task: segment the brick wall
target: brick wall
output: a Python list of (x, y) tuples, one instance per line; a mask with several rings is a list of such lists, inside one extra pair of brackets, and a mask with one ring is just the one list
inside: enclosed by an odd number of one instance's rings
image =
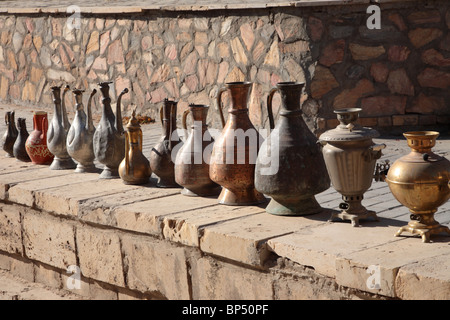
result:
[[(318, 134), (337, 125), (332, 110), (347, 107), (362, 107), (361, 123), (368, 126), (387, 128), (423, 125), (435, 127), (450, 124), (449, 94), (450, 78), (448, 71), (450, 64), (450, 5), (445, 1), (428, 1), (426, 8), (421, 1), (381, 6), (382, 30), (369, 30), (366, 26), (366, 6), (349, 6), (286, 8), (247, 10), (180, 12), (159, 11), (142, 14), (106, 16), (81, 13), (81, 29), (70, 30), (67, 25), (67, 16), (59, 14), (0, 15), (0, 100), (49, 108), (52, 104), (50, 85), (63, 81), (76, 88), (93, 89), (101, 81), (112, 80), (113, 100), (125, 86), (131, 90), (123, 99), (125, 114), (135, 105), (139, 112), (155, 117), (164, 98), (177, 99), (181, 112), (191, 103), (200, 103), (215, 106), (215, 97), (218, 90), (225, 82), (246, 80), (255, 82), (249, 103), (251, 121), (258, 127), (267, 126), (266, 97), (271, 87), (280, 81), (306, 81), (307, 85), (303, 99), (304, 116), (310, 128)], [(217, 126), (219, 117), (212, 111), (209, 120)], [(73, 96), (66, 95), (67, 105), (73, 105)], [(276, 113), (280, 102), (277, 96), (274, 101)], [(97, 99), (95, 110), (100, 113), (100, 104)]]

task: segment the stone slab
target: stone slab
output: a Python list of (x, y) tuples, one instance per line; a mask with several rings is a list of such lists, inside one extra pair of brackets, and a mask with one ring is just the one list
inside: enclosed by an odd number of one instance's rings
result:
[(265, 212), (263, 208), (255, 206), (241, 207), (215, 205), (210, 207), (193, 210), (176, 214), (170, 214), (164, 217), (163, 222), (163, 235), (165, 239), (185, 245), (199, 247), (200, 243), (199, 239), (202, 237), (203, 229), (207, 226), (212, 225), (226, 221), (228, 221), (255, 214)]
[(155, 236), (162, 237), (162, 222), (165, 215), (188, 211), (216, 205), (217, 203), (217, 199), (194, 197), (187, 197), (180, 194), (176, 194), (167, 197), (138, 202), (116, 208), (114, 211), (114, 215), (117, 228), (132, 230), (139, 232), (150, 234)]
[(17, 253), (21, 255), (23, 254), (22, 241), (22, 234), (21, 217), (19, 208), (8, 205), (2, 204), (0, 202), (0, 250), (10, 253)]
[[(420, 238), (414, 237), (402, 237), (400, 241), (395, 241), (356, 252), (337, 258), (336, 263), (336, 280), (338, 284), (349, 287), (374, 293), (392, 297), (396, 296), (395, 280), (400, 269), (404, 266), (411, 264), (420, 263), (427, 260), (431, 261), (440, 256), (449, 256), (450, 252), (450, 246), (448, 241), (448, 237), (439, 237), (442, 242), (422, 243)], [(379, 288), (370, 289), (367, 284), (370, 276), (368, 270), (376, 270), (378, 277)], [(426, 299), (429, 294), (423, 291), (422, 299)], [(426, 275), (425, 269), (421, 269), (425, 272), (422, 277)], [(433, 273), (428, 272), (431, 278)], [(447, 270), (446, 266), (443, 270)]]
[(207, 226), (203, 229), (203, 234), (200, 240), (200, 249), (204, 252), (255, 266), (263, 266), (270, 253), (266, 245), (266, 243), (269, 239), (292, 233), (301, 229), (306, 228), (325, 223), (329, 217), (330, 213), (327, 209), (322, 212), (311, 216), (296, 217), (276, 216), (265, 213), (256, 214), (244, 217), (234, 220)]
[(399, 241), (394, 235), (398, 228), (397, 226), (388, 225), (386, 219), (379, 222), (368, 222), (360, 227), (352, 227), (350, 223), (344, 222), (330, 222), (322, 225), (306, 228), (288, 235), (268, 240), (268, 246), (270, 250), (280, 256), (285, 257), (302, 265), (313, 267), (319, 273), (334, 278), (336, 277), (336, 260), (351, 253), (382, 245), (383, 244), (394, 241)]

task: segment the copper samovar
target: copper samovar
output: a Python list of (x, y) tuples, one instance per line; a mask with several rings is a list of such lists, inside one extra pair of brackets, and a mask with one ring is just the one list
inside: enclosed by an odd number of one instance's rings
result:
[(374, 144), (372, 138), (378, 137), (379, 133), (374, 129), (363, 127), (356, 123), (361, 108), (347, 108), (349, 109), (334, 110), (340, 123), (335, 129), (327, 131), (318, 138), (324, 149), (322, 149), (328, 173), (330, 177), (333, 186), (342, 196), (343, 201), (339, 206), (341, 213), (332, 213), (331, 222), (336, 218), (344, 220), (350, 220), (353, 226), (359, 226), (359, 220), (371, 217), (377, 220), (376, 212), (367, 210), (362, 204), (363, 194), (370, 188), (372, 181), (376, 162), (381, 156), (381, 150), (385, 148), (386, 144)]
[(405, 226), (399, 229), (396, 236), (399, 236), (402, 232), (407, 231), (413, 234), (417, 234), (421, 236), (423, 242), (430, 242), (430, 235), (445, 232), (450, 234), (450, 229), (438, 223), (434, 218), (434, 214), (439, 206), (443, 205), (450, 197), (449, 181), (450, 175), (450, 161), (444, 157), (437, 155), (431, 150), (435, 145), (439, 132), (431, 131), (404, 132), (408, 145), (412, 149), (410, 153), (400, 158), (393, 163), (388, 172), (386, 180), (393, 195), (400, 203), (409, 208), (411, 213), (410, 217), (411, 221)]

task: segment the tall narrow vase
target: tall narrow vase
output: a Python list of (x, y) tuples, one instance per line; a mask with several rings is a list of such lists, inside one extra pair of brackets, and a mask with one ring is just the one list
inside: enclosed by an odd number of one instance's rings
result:
[(94, 153), (98, 161), (104, 165), (104, 168), (100, 176), (101, 179), (108, 179), (119, 178), (118, 168), (125, 156), (125, 136), (122, 122), (121, 107), (121, 102), (122, 96), (128, 92), (127, 87), (120, 93), (117, 99), (116, 112), (115, 116), (111, 108), (111, 99), (109, 93), (109, 85), (112, 82), (104, 82), (99, 84), (102, 95), (102, 115), (93, 138), (94, 146)]
[[(68, 154), (66, 144), (67, 135), (70, 125), (67, 119), (67, 114), (61, 99), (61, 88), (55, 85), (52, 90), (54, 105), (54, 113), (48, 129), (47, 140), (47, 146), (51, 153), (55, 156), (50, 168), (52, 170), (59, 170), (74, 169), (76, 168), (76, 164)], [(64, 92), (66, 92), (65, 88)]]
[(26, 119), (24, 118), (18, 118), (17, 125), (19, 132), (19, 134), (15, 142), (13, 149), (13, 153), (15, 158), (20, 161), (26, 162), (30, 162), (31, 160), (26, 150), (25, 144), (29, 136), (29, 134), (26, 127)]
[(3, 144), (2, 147), (3, 149), (6, 153), (6, 157), (14, 157), (13, 150), (14, 145), (16, 140), (18, 136), (18, 131), (15, 125), (15, 113), (14, 111), (10, 112), (8, 111), (5, 115), (5, 124), (7, 125), (7, 129), (4, 134), (2, 140)]
[(393, 163), (388, 172), (386, 180), (393, 195), (401, 204), (409, 208), (411, 213), (408, 225), (400, 228), (395, 236), (398, 236), (404, 232), (408, 232), (422, 237), (422, 242), (430, 242), (430, 236), (434, 234), (445, 233), (450, 234), (450, 229), (446, 226), (440, 224), (434, 219), (434, 215), (439, 207), (446, 203), (450, 197), (450, 190), (449, 186), (450, 176), (450, 161), (444, 157), (435, 154), (432, 149), (435, 145), (439, 132), (431, 131), (404, 132), (408, 145), (411, 149), (410, 153), (400, 158)]
[[(227, 83), (225, 88), (221, 89), (218, 94), (217, 99), (218, 109), (220, 113), (223, 127), (222, 133), (215, 141), (211, 157), (210, 168), (210, 179), (223, 187), (219, 197), (219, 203), (227, 205), (253, 205), (262, 203), (266, 201), (264, 195), (256, 190), (254, 184), (256, 159), (262, 138), (249, 119), (247, 104), (252, 85), (250, 82), (235, 82), (231, 83)], [(232, 105), (228, 111), (229, 115), (227, 122), (225, 123), (221, 104), (221, 96), (226, 91), (230, 92)]]
[(197, 105), (191, 104), (188, 109), (184, 112), (182, 120), (183, 129), (187, 131), (187, 116), (191, 113), (193, 121), (192, 129), (185, 142), (178, 152), (175, 163), (175, 180), (179, 185), (184, 187), (181, 193), (187, 196), (217, 196), (221, 191), (221, 187), (210, 179), (209, 172), (209, 165), (213, 141), (208, 131), (208, 127), (206, 123), (209, 107), (205, 105)]
[[(304, 83), (284, 82), (277, 84), (276, 88), (272, 89), (269, 95), (267, 105), (272, 131), (261, 147), (256, 165), (255, 180), (255, 186), (258, 191), (272, 198), (266, 209), (268, 213), (279, 215), (305, 215), (318, 213), (323, 210), (316, 200), (315, 195), (326, 190), (330, 187), (330, 181), (321, 150), (317, 143), (317, 139), (304, 122), (300, 106), (300, 98)], [(282, 102), (279, 122), (273, 128), (272, 102), (273, 94), (280, 92)]]
[(160, 110), (160, 114), (162, 127), (162, 135), (158, 142), (152, 149), (150, 156), (150, 164), (152, 172), (158, 177), (157, 187), (166, 188), (179, 187), (175, 180), (175, 160), (179, 149), (177, 146), (180, 142), (180, 140), (173, 137), (174, 132), (176, 132), (177, 102), (165, 99), (163, 105)]

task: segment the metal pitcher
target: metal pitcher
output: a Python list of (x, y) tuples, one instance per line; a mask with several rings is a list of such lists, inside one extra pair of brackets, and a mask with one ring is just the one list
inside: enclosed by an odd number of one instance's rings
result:
[(15, 113), (14, 111), (10, 112), (8, 111), (5, 115), (5, 124), (7, 125), (7, 129), (4, 134), (2, 138), (3, 145), (2, 147), (3, 149), (6, 153), (6, 157), (14, 157), (13, 150), (14, 145), (16, 140), (18, 136), (18, 131), (15, 125)]
[(55, 156), (50, 167), (51, 170), (63, 170), (76, 168), (76, 164), (68, 154), (66, 145), (67, 135), (70, 127), (65, 106), (65, 94), (70, 90), (69, 86), (65, 87), (61, 99), (61, 87), (53, 86), (52, 89), (54, 108), (53, 118), (49, 124), (47, 136), (47, 145), (50, 152)]
[(90, 172), (98, 172), (98, 170), (94, 164), (95, 157), (93, 143), (93, 137), (96, 129), (93, 123), (91, 105), (93, 96), (96, 94), (97, 90), (95, 88), (90, 94), (87, 106), (87, 116), (84, 110), (82, 99), (83, 90), (75, 89), (74, 88), (73, 93), (75, 95), (76, 103), (75, 107), (76, 111), (75, 116), (67, 136), (67, 150), (70, 156), (78, 162), (75, 172), (79, 173)]
[(128, 92), (128, 88), (125, 88), (119, 95), (117, 99), (116, 112), (115, 116), (111, 108), (111, 99), (109, 93), (109, 85), (113, 82), (103, 82), (99, 84), (102, 95), (102, 116), (93, 137), (94, 149), (94, 153), (98, 161), (104, 165), (104, 168), (100, 176), (101, 179), (106, 179), (119, 178), (118, 168), (125, 155), (125, 141), (124, 130), (122, 122), (121, 107), (121, 102), (122, 96)]
[(14, 144), (13, 149), (13, 153), (15, 158), (20, 161), (26, 162), (30, 162), (31, 160), (26, 150), (25, 143), (26, 145), (26, 141), (28, 138), (29, 134), (26, 127), (26, 119), (24, 118), (18, 118), (17, 125), (19, 132), (18, 136)]

